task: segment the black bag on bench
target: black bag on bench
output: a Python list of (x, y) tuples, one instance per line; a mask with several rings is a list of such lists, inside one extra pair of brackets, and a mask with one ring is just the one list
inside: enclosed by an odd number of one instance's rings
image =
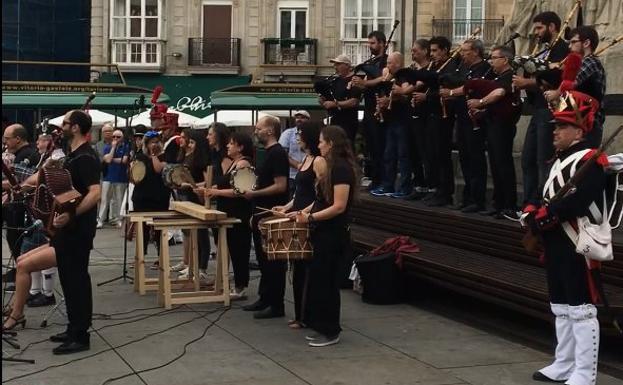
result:
[(367, 303), (376, 304), (394, 304), (403, 302), (405, 295), (405, 288), (403, 276), (399, 268), (396, 263), (396, 256), (394, 252), (377, 255), (367, 254), (359, 256), (355, 261), (363, 286), (362, 300)]

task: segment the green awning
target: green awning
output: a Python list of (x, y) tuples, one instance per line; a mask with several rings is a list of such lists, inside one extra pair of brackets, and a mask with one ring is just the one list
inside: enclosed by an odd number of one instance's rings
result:
[[(90, 93), (38, 93), (16, 92), (8, 92), (6, 91), (2, 93), (2, 108), (80, 108), (85, 102)], [(144, 95), (146, 102), (148, 104), (152, 94), (144, 93), (98, 93), (91, 103), (91, 108), (103, 110), (120, 109), (126, 109), (134, 107), (138, 102), (141, 95)], [(169, 102), (168, 96), (161, 94), (159, 102)]]

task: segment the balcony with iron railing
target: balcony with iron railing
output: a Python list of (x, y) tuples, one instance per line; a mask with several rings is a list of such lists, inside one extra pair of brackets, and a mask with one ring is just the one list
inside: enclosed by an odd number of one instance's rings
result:
[(466, 40), (476, 28), (481, 28), (479, 39), (483, 41), (486, 46), (491, 46), (500, 32), (504, 24), (504, 19), (441, 19), (433, 18), (432, 23), (432, 31), (434, 36), (445, 36), (451, 39), (453, 44), (459, 44)]
[(201, 73), (231, 73), (238, 74), (240, 71), (240, 61), (241, 39), (237, 38), (189, 38), (188, 51), (188, 63), (190, 72)]
[(263, 63), (266, 65), (280, 65), (287, 66), (308, 65), (317, 66), (317, 40), (308, 38), (298, 39), (289, 38), (285, 39), (279, 38), (265, 38), (261, 40), (264, 47), (264, 59)]

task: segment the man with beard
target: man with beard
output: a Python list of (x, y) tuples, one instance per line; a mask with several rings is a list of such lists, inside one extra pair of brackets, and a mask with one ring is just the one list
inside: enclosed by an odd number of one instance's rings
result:
[(366, 146), (367, 151), (372, 163), (372, 183), (368, 186), (369, 190), (373, 190), (379, 187), (383, 179), (383, 170), (384, 166), (383, 157), (383, 153), (385, 149), (385, 135), (374, 115), (376, 108), (376, 102), (375, 87), (379, 85), (382, 81), (381, 74), (387, 63), (387, 55), (384, 54), (387, 41), (385, 34), (380, 31), (372, 31), (368, 36), (368, 45), (372, 58), (378, 58), (378, 60), (373, 60), (370, 66), (375, 71), (368, 71), (367, 77), (353, 76), (351, 82), (351, 86), (363, 89), (364, 101), (364, 116), (363, 123)]
[[(255, 206), (267, 208), (284, 205), (288, 202), (288, 185), (289, 167), (288, 156), (286, 152), (277, 140), (280, 134), (281, 127), (280, 120), (273, 116), (265, 116), (258, 121), (255, 128), (255, 133), (260, 142), (264, 146), (266, 153), (263, 164), (256, 169), (257, 181), (256, 180), (257, 189), (253, 191), (246, 191), (243, 197), (253, 200)], [(284, 317), (284, 301), (287, 265), (286, 261), (268, 261), (267, 257), (262, 248), (262, 237), (258, 225), (261, 217), (254, 215), (252, 220), (253, 238), (256, 256), (261, 272), (261, 277), (258, 291), (259, 299), (254, 303), (242, 308), (247, 311), (256, 311), (254, 318), (258, 319)]]
[(49, 244), (55, 249), (60, 281), (64, 293), (69, 323), (65, 332), (50, 337), (53, 342), (63, 342), (53, 350), (53, 354), (68, 354), (88, 350), (90, 346), (90, 337), (88, 332), (92, 319), (92, 295), (91, 280), (88, 270), (90, 252), (93, 247), (93, 239), (96, 233), (97, 207), (101, 195), (100, 176), (100, 162), (97, 154), (90, 145), (86, 137), (92, 126), (91, 118), (84, 111), (74, 110), (68, 112), (64, 117), (62, 125), (63, 135), (70, 146), (63, 166), (70, 172), (73, 186), (83, 197), (73, 214), (64, 213), (54, 217), (53, 226), (57, 229)]
[[(468, 113), (463, 86), (455, 88), (440, 88), (440, 95), (444, 98), (455, 98), (456, 115), (458, 122), (458, 128), (457, 135), (459, 151), (459, 160), (465, 182), (463, 193), (463, 200), (455, 208), (467, 213), (472, 213), (484, 210), (485, 204), (487, 169), (485, 150), (485, 132), (481, 129), (476, 129)], [(484, 59), (484, 43), (480, 40), (467, 40), (462, 45), (460, 50), (462, 62), (457, 71), (458, 75), (464, 80), (468, 80), (482, 77), (492, 68)]]
[[(553, 131), (552, 116), (542, 92), (537, 85), (536, 79), (515, 75), (513, 79), (513, 85), (517, 88), (526, 90), (528, 97), (528, 102), (533, 105), (533, 114), (526, 132), (522, 154), (522, 163), (524, 198), (524, 204), (539, 202), (542, 188), (549, 168), (548, 163), (554, 155), (552, 140)], [(547, 11), (536, 15), (533, 20), (533, 29), (539, 43), (552, 45), (559, 32), (561, 24), (560, 18), (555, 12)], [(549, 53), (549, 59), (553, 62), (559, 62), (566, 57), (568, 50), (565, 40), (561, 39), (548, 50), (544, 50), (539, 57), (542, 58)]]

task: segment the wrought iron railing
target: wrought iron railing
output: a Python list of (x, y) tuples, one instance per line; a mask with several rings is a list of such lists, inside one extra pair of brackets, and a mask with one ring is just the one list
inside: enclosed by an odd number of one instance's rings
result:
[(240, 53), (241, 39), (237, 38), (189, 38), (189, 49), (188, 60), (190, 66), (240, 66)]
[(481, 32), (478, 38), (488, 45), (492, 45), (504, 25), (504, 19), (439, 19), (433, 18), (432, 23), (433, 36), (447, 36), (454, 44), (459, 44), (466, 40), (476, 28), (481, 27)]
[(264, 46), (264, 64), (297, 65), (317, 65), (317, 39), (292, 39), (270, 38), (266, 38), (261, 40)]

